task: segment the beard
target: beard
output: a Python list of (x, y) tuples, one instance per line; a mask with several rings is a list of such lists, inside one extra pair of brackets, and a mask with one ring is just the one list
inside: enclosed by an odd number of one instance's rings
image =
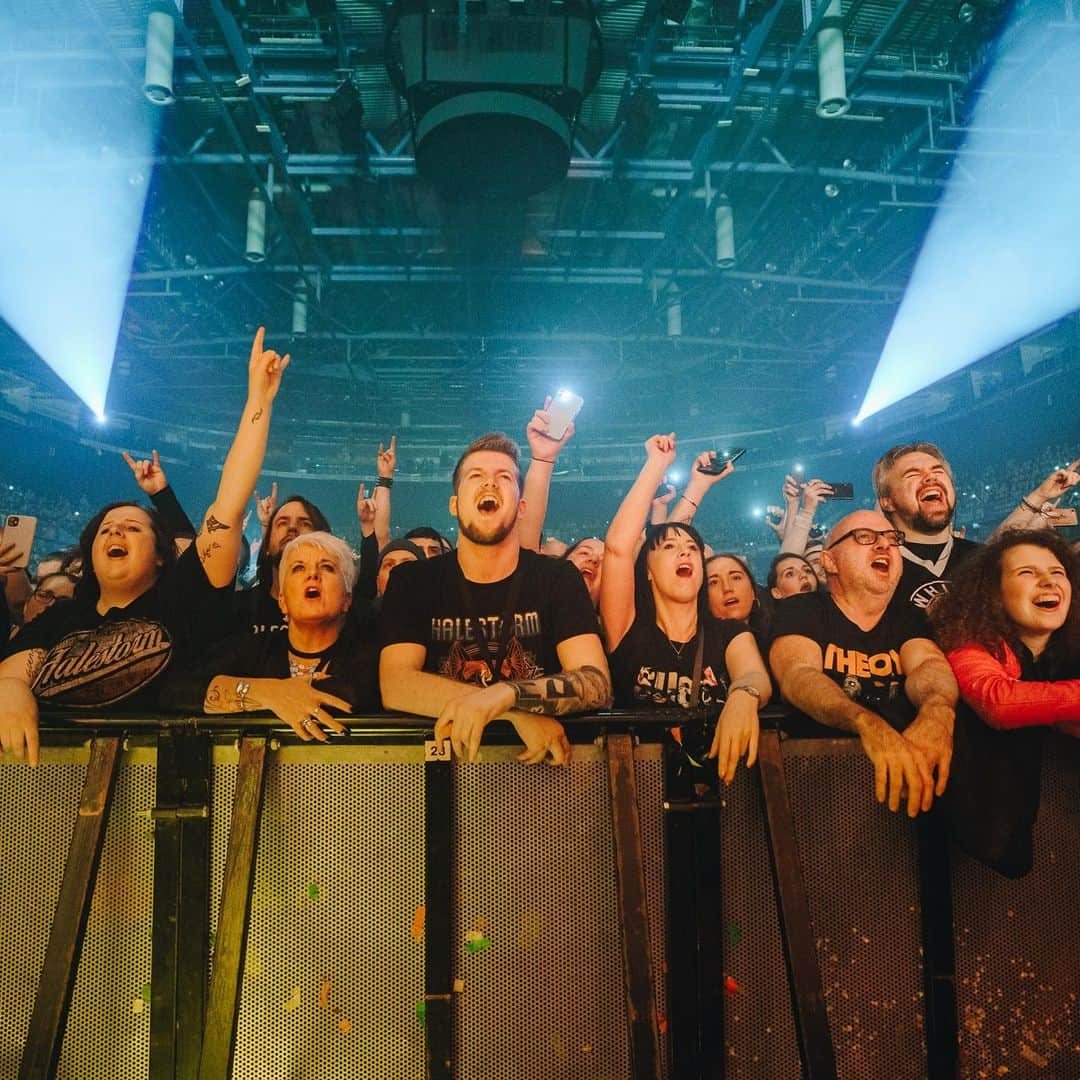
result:
[(467, 523), (458, 518), (460, 534), (475, 544), (483, 546), (496, 546), (505, 540), (517, 528), (517, 519), (515, 515), (507, 521), (500, 522), (484, 528), (477, 523)]
[(921, 509), (917, 510), (916, 514), (911, 518), (909, 527), (913, 530), (924, 533), (936, 531), (951, 525), (955, 510), (955, 504), (944, 503), (934, 513), (932, 518), (928, 513)]

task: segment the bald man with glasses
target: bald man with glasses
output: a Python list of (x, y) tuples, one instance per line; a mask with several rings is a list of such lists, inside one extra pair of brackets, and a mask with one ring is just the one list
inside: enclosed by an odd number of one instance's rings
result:
[(913, 608), (889, 607), (904, 567), (900, 550), (905, 538), (881, 513), (862, 509), (843, 518), (829, 534), (821, 558), (830, 591), (801, 594), (779, 601), (774, 615), (769, 662), (785, 701), (819, 724), (857, 735), (874, 768), (877, 799), (896, 812), (905, 798), (909, 817), (930, 809), (934, 796), (943, 794), (948, 780), (958, 688), (946, 659), (931, 637), (923, 614)]

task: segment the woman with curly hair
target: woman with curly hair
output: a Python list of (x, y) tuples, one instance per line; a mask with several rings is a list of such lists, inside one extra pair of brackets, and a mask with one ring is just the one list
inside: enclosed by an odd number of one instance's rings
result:
[(959, 683), (963, 698), (987, 724), (1000, 730), (1053, 724), (1073, 735), (1080, 735), (1080, 674), (1080, 603), (1072, 604), (1074, 592), (1080, 595), (1080, 559), (1063, 539), (1050, 530), (1008, 530), (991, 542), (970, 562), (948, 592), (932, 608), (930, 616)]
[(929, 615), (957, 679), (966, 708), (958, 709), (954, 737), (953, 777), (945, 800), (952, 834), (961, 849), (1010, 878), (1029, 872), (1034, 859), (1033, 830), (1039, 807), (1044, 736), (1048, 725), (1073, 736), (1080, 734), (1080, 603), (1072, 603), (1074, 594), (1080, 595), (1080, 558), (1051, 530), (1010, 530), (1001, 534), (967, 562), (947, 593), (934, 603)]

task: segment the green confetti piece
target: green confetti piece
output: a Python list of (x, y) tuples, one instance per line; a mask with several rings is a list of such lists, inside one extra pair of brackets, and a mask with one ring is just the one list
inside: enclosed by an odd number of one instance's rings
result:
[(320, 892), (318, 884), (314, 882), (310, 882), (307, 889), (308, 898), (313, 901), (319, 900), (320, 896)]
[(468, 953), (473, 954), (482, 952), (489, 948), (491, 944), (490, 940), (485, 937), (480, 937), (473, 940), (467, 940), (465, 943), (465, 948)]
[(415, 1014), (418, 1022), (422, 1025), (424, 1025), (426, 1021), (426, 1001), (419, 1001), (415, 1007)]
[(728, 929), (728, 940), (731, 945), (737, 945), (741, 939), (741, 929), (735, 924), (729, 924)]
[(143, 985), (140, 992), (140, 996), (145, 1005), (149, 1005), (151, 1002), (151, 984), (148, 983)]

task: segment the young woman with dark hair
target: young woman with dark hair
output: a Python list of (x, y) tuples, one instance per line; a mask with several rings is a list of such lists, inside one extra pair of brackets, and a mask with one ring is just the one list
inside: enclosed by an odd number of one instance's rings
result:
[(10, 642), (7, 658), (0, 665), (0, 744), (18, 759), (38, 763), (38, 704), (100, 709), (123, 701), (125, 707), (154, 708), (161, 675), (170, 664), (187, 660), (221, 634), (230, 610), (245, 509), (264, 457), (272, 404), (290, 358), (264, 348), (262, 327), (253, 342), (248, 371), (248, 396), (236, 435), (222, 470), (219, 488), (194, 543), (177, 559), (172, 538), (154, 513), (127, 501), (108, 505), (96, 514), (82, 534), (83, 574), (74, 598), (54, 603)]
[(702, 765), (695, 755), (717, 758), (719, 776), (729, 784), (744, 753), (749, 766), (756, 759), (759, 705), (766, 703), (772, 690), (760, 652), (746, 625), (740, 622), (717, 620), (710, 615), (703, 560), (704, 543), (692, 525), (674, 522), (650, 527), (635, 559), (635, 551), (655, 493), (676, 454), (674, 434), (653, 436), (646, 443), (647, 461), (611, 523), (605, 542), (604, 570), (600, 588), (600, 614), (610, 658), (615, 701), (620, 708), (720, 706), (715, 732), (683, 730), (682, 742), (694, 767)]
[(596, 537), (586, 537), (575, 542), (559, 557), (575, 565), (581, 574), (587, 588), (594, 607), (599, 604), (599, 600), (604, 558), (604, 542)]
[(1080, 592), (1080, 560), (1067, 543), (1051, 530), (1007, 530), (970, 559), (949, 591), (931, 607), (930, 616), (957, 678), (963, 698), (989, 726), (1002, 729), (1054, 724), (1072, 735), (1080, 735), (1080, 611), (1080, 603), (1073, 603), (1074, 593)]
[(1048, 530), (1006, 530), (966, 561), (948, 591), (931, 605), (929, 615), (958, 682), (963, 703), (956, 716), (952, 778), (945, 800), (953, 838), (962, 849), (1008, 877), (1027, 874), (1034, 862), (1033, 830), (1039, 807), (1044, 736), (1050, 726), (1070, 736), (1080, 736), (1080, 606), (1073, 601), (1080, 588), (1080, 559), (1055, 532)]

